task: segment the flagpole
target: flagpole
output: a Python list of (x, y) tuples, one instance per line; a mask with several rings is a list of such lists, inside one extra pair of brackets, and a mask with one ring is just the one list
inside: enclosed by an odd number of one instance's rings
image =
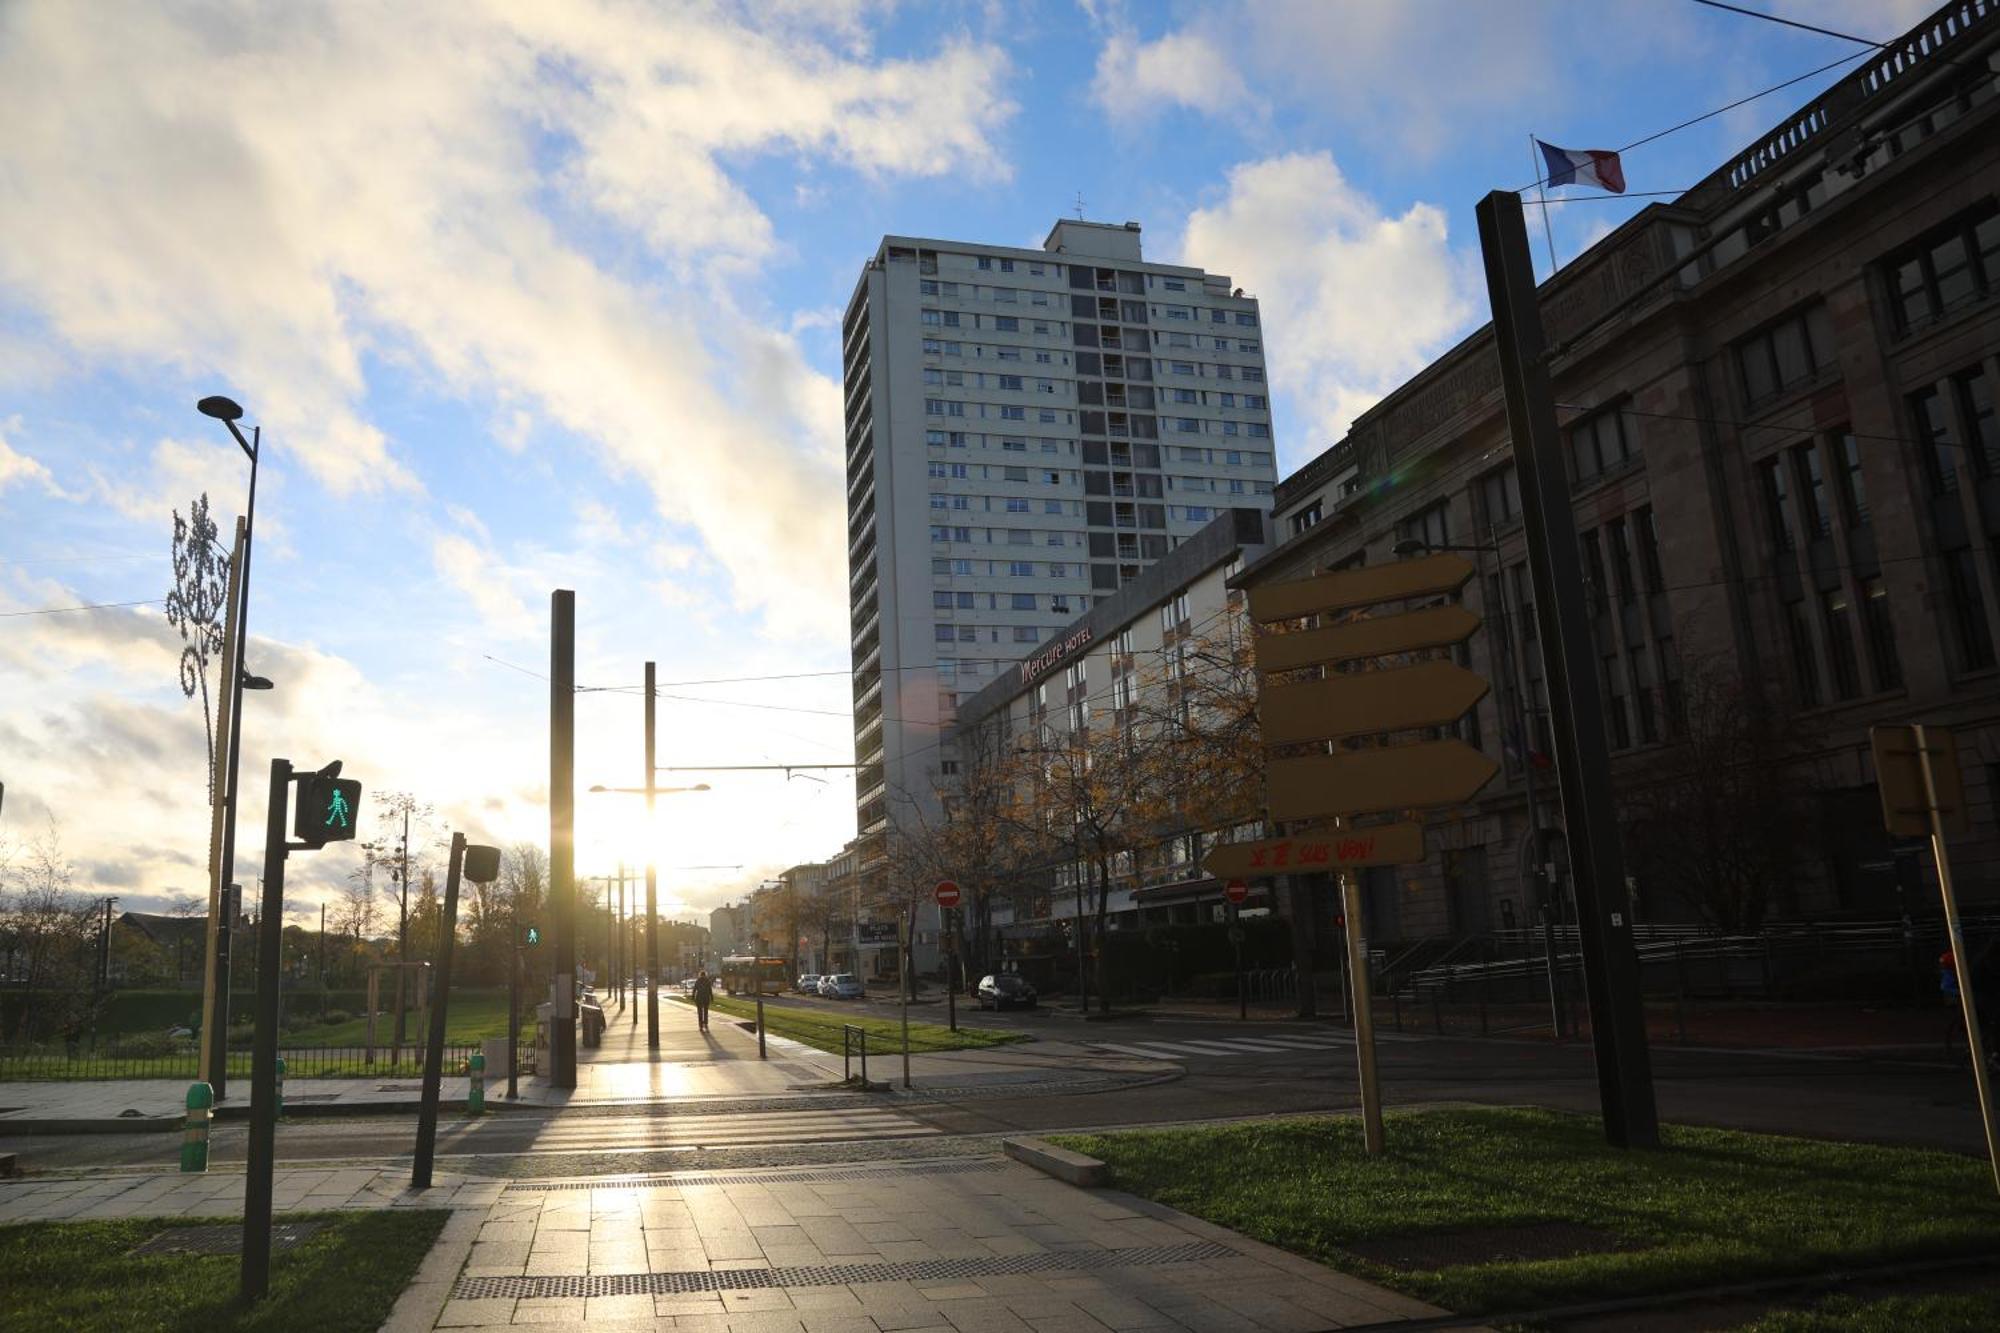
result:
[(1530, 138), (1531, 161), (1536, 175), (1537, 200), (1542, 217), (1552, 277), (1557, 268), (1557, 264), (1548, 209), (1542, 186), (1546, 173), (1546, 163), (1539, 149), (1535, 135), (1531, 131)]

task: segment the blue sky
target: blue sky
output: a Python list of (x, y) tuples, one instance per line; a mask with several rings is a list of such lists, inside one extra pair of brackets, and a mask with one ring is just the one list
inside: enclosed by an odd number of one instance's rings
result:
[[(77, 5), (20, 0), (0, 17), (0, 398), (0, 833), (20, 844), (54, 822), (86, 888), (149, 907), (204, 889), (203, 720), (175, 682), (179, 640), (156, 605), (52, 615), (10, 613), (164, 596), (171, 511), (206, 489), (227, 529), (243, 499), (244, 462), (194, 399), (227, 392), (265, 427), (251, 662), (280, 687), (251, 701), (239, 874), (254, 878), (268, 758), (341, 759), (372, 789), (411, 790), (477, 839), (544, 837), (548, 591), (578, 591), (581, 681), (630, 688), (651, 656), (663, 682), (789, 677), (675, 687), (661, 706), (663, 763), (848, 760), (837, 327), (861, 263), (887, 231), (1035, 244), (1058, 214), (1143, 223), (1148, 255), (1221, 270), (1264, 300), (1283, 468), (1334, 442), (1351, 417), (1485, 319), (1471, 208), (1484, 191), (1530, 183), (1529, 132), (1571, 148), (1616, 148), (1859, 49), (1678, 0), (1136, 4), (586, 3)], [(671, 798), (650, 834), (624, 797), (584, 797), (580, 869), (599, 874), (654, 840), (663, 864), (742, 866), (665, 874), (668, 901), (703, 910), (789, 863), (831, 854), (852, 831), (850, 781), (716, 774), (713, 793)], [(1624, 166), (1632, 191), (1683, 189), (1838, 74), (1837, 70), (1632, 152)], [(639, 699), (613, 689), (578, 699), (580, 781), (639, 781)], [(1551, 218), (1564, 262), (1642, 204), (1576, 192)], [(1835, 29), (1889, 38), (1927, 5), (1837, 0), (1791, 11)], [(293, 910), (309, 914), (356, 863), (351, 848), (294, 867)]]

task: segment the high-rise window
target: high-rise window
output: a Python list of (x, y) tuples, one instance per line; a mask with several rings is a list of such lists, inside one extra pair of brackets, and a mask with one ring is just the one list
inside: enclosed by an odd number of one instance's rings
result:
[(1789, 512), (1788, 489), (1781, 458), (1770, 458), (1758, 464), (1760, 494), (1765, 511), (1768, 534), (1773, 550), (1782, 552), (1793, 550), (1796, 544)]
[(1841, 483), (1841, 500), (1845, 522), (1850, 530), (1868, 526), (1871, 520), (1858, 442), (1852, 434), (1844, 433), (1839, 437), (1836, 447)]
[(1809, 442), (1793, 447), (1790, 451), (1797, 473), (1804, 522), (1808, 525), (1808, 536), (1816, 538), (1830, 535), (1832, 526), (1831, 509), (1816, 443)]
[(1880, 577), (1862, 581), (1860, 586), (1862, 618), (1866, 634), (1871, 667), (1877, 689), (1884, 692), (1900, 688), (1903, 683), (1893, 621), (1887, 599), (1886, 587)]
[(1932, 492), (1939, 495), (1955, 493), (1959, 486), (1957, 446), (1951, 435), (1944, 401), (1935, 389), (1926, 389), (1910, 396), (1909, 403)]
[(1968, 450), (1973, 464), (1983, 476), (2000, 475), (2000, 419), (1996, 419), (1993, 385), (1982, 368), (1975, 368), (1954, 378), (1954, 386), (1968, 430)]
[(1755, 403), (1802, 382), (1833, 362), (1834, 353), (1831, 329), (1825, 305), (1817, 301), (1787, 315), (1739, 343), (1735, 349), (1745, 400)]
[(1804, 600), (1784, 603), (1784, 616), (1789, 650), (1793, 668), (1793, 681), (1796, 698), (1801, 707), (1817, 706), (1821, 700), (1819, 672)]
[(1994, 649), (1978, 577), (1974, 551), (1967, 547), (1946, 553), (1943, 558), (1950, 606), (1950, 618), (1959, 669), (1963, 671), (1982, 670), (1995, 664)]
[(1856, 697), (1861, 691), (1858, 663), (1853, 640), (1854, 618), (1850, 594), (1843, 588), (1821, 594), (1822, 629), (1826, 635), (1832, 692), (1836, 699), (1849, 699)]

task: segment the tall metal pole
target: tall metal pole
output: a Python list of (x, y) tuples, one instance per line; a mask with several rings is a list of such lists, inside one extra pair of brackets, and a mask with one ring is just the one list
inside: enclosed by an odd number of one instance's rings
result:
[[(247, 451), (251, 464), (246, 510), (242, 519), (241, 576), (237, 599), (233, 658), (230, 662), (231, 721), (225, 791), (225, 814), (222, 832), (222, 883), (233, 883), (235, 864), (235, 833), (242, 726), (242, 704), (248, 605), (258, 472), (261, 451), (261, 427), (253, 427)], [(216, 1005), (215, 1050), (221, 1053), (212, 1066), (214, 1096), (218, 1104), (225, 1097), (229, 990), (227, 971), (224, 967)], [(229, 422), (232, 435), (242, 444), (242, 434)], [(225, 927), (234, 927), (233, 919)]]
[(657, 890), (657, 850), (655, 846), (654, 827), (656, 796), (656, 663), (649, 661), (644, 664), (644, 750), (647, 824), (645, 887), (645, 927), (647, 982), (647, 1042), (649, 1051), (659, 1050), (658, 974), (659, 966)]
[[(218, 697), (217, 740), (218, 745), (211, 796), (210, 893), (201, 1036), (200, 1079), (209, 1083), (218, 1102), (225, 1095), (228, 994), (228, 935), (231, 924), (226, 915), (230, 868), (224, 852), (229, 811), (226, 767), (235, 725), (235, 705), (241, 696), (235, 690), (221, 690)], [(247, 523), (241, 518), (237, 519), (225, 603), (223, 662), (234, 662), (244, 559), (247, 547)]]
[(550, 857), (551, 931), (554, 945), (550, 1085), (556, 1089), (575, 1089), (577, 1080), (575, 973), (577, 945), (574, 821), (574, 699), (575, 593), (569, 589), (553, 591), (550, 686)]
[(1606, 1138), (1615, 1146), (1652, 1147), (1658, 1144), (1657, 1113), (1627, 905), (1600, 691), (1570, 495), (1545, 356), (1545, 341), (1519, 195), (1495, 190), (1478, 203), (1477, 219), (1493, 313), (1493, 327), (1520, 487), (1552, 713), (1558, 779), (1575, 883), (1578, 922)]
[(451, 842), (442, 919), (435, 963), (435, 998), (430, 1007), (417, 1142), (413, 1156), (412, 1188), (426, 1189), (432, 1185), (433, 1166), (454, 944), (458, 898), (466, 843), (463, 833), (454, 832)]
[(1995, 1189), (2000, 1191), (2000, 1127), (1996, 1127), (1994, 1099), (1988, 1069), (1982, 1031), (1975, 998), (1972, 960), (1966, 949), (1945, 841), (1944, 814), (1940, 811), (1932, 760), (1923, 724), (1910, 727), (1923, 782), (1925, 806), (1931, 823), (1931, 840), (1966, 1031)]
[(276, 1110), (276, 1068), (279, 1032), (278, 997), (285, 869), (287, 856), (286, 817), (293, 770), (289, 760), (274, 757), (271, 766), (262, 887), (252, 1063), (251, 1114), (248, 1139), (240, 1290), (245, 1301), (257, 1301), (269, 1291)]

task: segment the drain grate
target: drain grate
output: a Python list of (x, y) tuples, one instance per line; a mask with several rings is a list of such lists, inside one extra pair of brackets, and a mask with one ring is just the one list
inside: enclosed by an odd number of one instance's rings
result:
[[(241, 1253), (243, 1230), (241, 1224), (174, 1227), (148, 1239), (128, 1252), (133, 1255), (232, 1255)], [(271, 1229), (271, 1244), (274, 1252), (292, 1249), (327, 1225), (321, 1221), (276, 1222)]]
[(926, 1281), (1029, 1274), (1056, 1271), (1098, 1271), (1115, 1268), (1163, 1266), (1235, 1257), (1238, 1252), (1214, 1242), (1190, 1242), (1185, 1244), (1112, 1250), (1058, 1251), (973, 1259), (950, 1259), (815, 1266), (778, 1266), (769, 1268), (617, 1274), (482, 1277), (461, 1277), (453, 1293), (457, 1299), (522, 1298), (581, 1298), (626, 1295), (699, 1293), (801, 1286), (829, 1286), (892, 1281)]
[(519, 1194), (598, 1189), (674, 1189), (692, 1185), (771, 1183), (822, 1183), (906, 1176), (981, 1173), (1008, 1170), (1008, 1162), (989, 1160), (962, 1162), (939, 1162), (892, 1168), (870, 1167), (808, 1171), (775, 1171), (740, 1173), (698, 1173), (699, 1179), (650, 1177), (638, 1180), (599, 1179), (579, 1181), (560, 1181), (537, 1184), (518, 1183), (509, 1187), (507, 1194)]

